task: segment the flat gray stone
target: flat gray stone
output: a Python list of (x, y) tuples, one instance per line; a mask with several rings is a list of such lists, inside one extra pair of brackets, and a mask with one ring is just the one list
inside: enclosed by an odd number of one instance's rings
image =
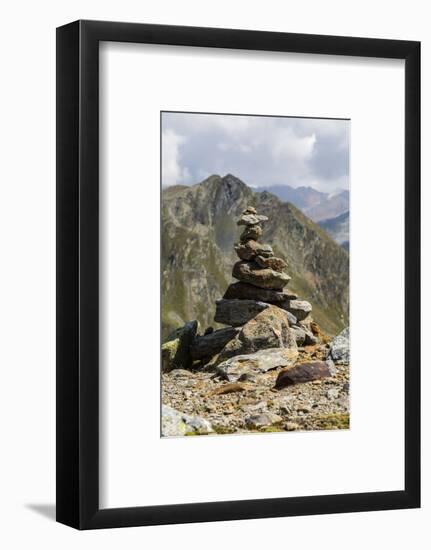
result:
[(302, 300), (292, 300), (284, 305), (285, 309), (289, 311), (296, 317), (298, 321), (304, 320), (309, 314), (312, 310), (312, 306), (308, 301)]
[(268, 221), (268, 217), (263, 215), (259, 215), (250, 213), (251, 214), (243, 214), (239, 220), (237, 221), (237, 225), (240, 226), (244, 225), (247, 226), (251, 226), (259, 224), (262, 222)]
[(238, 327), (245, 324), (263, 310), (267, 309), (270, 305), (263, 302), (252, 300), (231, 300), (224, 299), (216, 301), (216, 311), (214, 319), (216, 322), (232, 326), (233, 327)]
[(299, 327), (295, 326), (290, 326), (290, 330), (294, 337), (298, 347), (300, 347), (304, 344), (306, 336), (305, 330)]
[(297, 299), (297, 295), (294, 293), (286, 289), (280, 291), (260, 288), (248, 283), (238, 282), (229, 285), (223, 297), (225, 299), (248, 299), (265, 302), (277, 305), (285, 309), (281, 303)]
[(255, 353), (244, 355), (238, 355), (230, 358), (216, 366), (215, 371), (221, 376), (231, 382), (235, 382), (241, 379), (242, 381), (247, 376), (255, 376), (277, 368), (287, 368), (293, 366), (298, 356), (298, 350), (295, 348), (268, 348), (270, 349), (261, 350)]

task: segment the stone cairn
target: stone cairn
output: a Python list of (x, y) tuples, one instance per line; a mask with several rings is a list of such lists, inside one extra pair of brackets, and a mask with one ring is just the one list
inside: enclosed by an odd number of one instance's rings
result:
[(318, 338), (313, 334), (310, 313), (312, 309), (310, 302), (299, 300), (297, 295), (284, 288), (291, 279), (283, 270), (288, 266), (284, 260), (275, 256), (272, 247), (258, 242), (263, 233), (262, 224), (269, 219), (263, 215), (258, 215), (255, 207), (249, 206), (243, 212), (237, 224), (244, 227), (239, 242), (233, 246), (240, 260), (234, 264), (232, 275), (238, 282), (230, 284), (222, 299), (216, 302), (215, 321), (228, 326), (217, 330), (209, 326), (203, 335), (197, 335), (198, 321), (191, 321), (175, 332), (170, 340), (162, 346), (162, 370), (167, 371), (177, 368), (190, 368), (199, 361), (203, 366), (213, 360), (219, 361), (229, 357), (251, 353), (258, 350), (279, 347), (295, 348), (318, 343)]
[(303, 300), (299, 300), (297, 295), (285, 289), (291, 278), (283, 270), (287, 267), (287, 263), (281, 258), (275, 256), (272, 247), (268, 244), (263, 244), (258, 242), (263, 233), (262, 224), (268, 220), (267, 216), (259, 215), (254, 207), (248, 205), (237, 222), (237, 226), (245, 226), (240, 236), (240, 241), (233, 246), (240, 260), (234, 264), (232, 276), (240, 282), (230, 284), (222, 299), (216, 302), (215, 321), (233, 327), (238, 327), (242, 326), (270, 305), (274, 305), (284, 310), (288, 313), (289, 324), (293, 331), (298, 345), (317, 344), (317, 339), (310, 330), (310, 314), (312, 309), (311, 304)]

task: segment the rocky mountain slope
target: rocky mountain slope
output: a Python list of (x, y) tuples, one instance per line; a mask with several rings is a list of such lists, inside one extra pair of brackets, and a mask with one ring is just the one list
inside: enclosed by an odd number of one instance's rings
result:
[(209, 326), (214, 326), (215, 302), (221, 298), (227, 286), (232, 280), (232, 267), (237, 260), (233, 251), (233, 246), (239, 233), (234, 221), (248, 205), (255, 206), (261, 214), (269, 216), (271, 221), (265, 225), (263, 239), (272, 246), (276, 255), (286, 259), (290, 277), (289, 289), (313, 303), (313, 316), (328, 334), (336, 334), (348, 324), (349, 259), (347, 253), (339, 246), (317, 225), (290, 203), (284, 203), (269, 192), (255, 192), (242, 181), (231, 175), (223, 177), (214, 175), (197, 185), (189, 187), (177, 186), (164, 189), (162, 195), (162, 326), (163, 336), (192, 319), (198, 319), (202, 330)]

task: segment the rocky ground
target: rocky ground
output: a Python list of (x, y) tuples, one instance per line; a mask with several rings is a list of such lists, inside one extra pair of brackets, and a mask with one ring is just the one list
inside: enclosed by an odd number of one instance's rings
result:
[[(229, 382), (217, 372), (176, 369), (162, 375), (162, 402), (165, 412), (171, 408), (181, 415), (184, 423), (183, 435), (247, 433), (254, 432), (270, 432), (345, 429), (349, 429), (349, 366), (344, 357), (336, 363), (334, 376), (299, 384), (288, 386), (279, 390), (274, 389), (275, 382), (282, 368), (277, 368), (247, 377), (242, 381)], [(315, 345), (300, 348), (295, 364), (326, 359), (329, 351), (329, 345)], [(182, 435), (172, 431), (165, 431), (164, 435)]]
[(285, 287), (292, 278), (284, 271), (288, 265), (284, 259), (277, 256), (270, 244), (258, 242), (263, 233), (262, 224), (268, 222), (268, 216), (259, 214), (254, 206), (248, 205), (237, 221), (237, 226), (244, 227), (234, 248), (239, 260), (233, 265), (232, 276), (239, 281), (229, 285), (222, 299), (216, 301), (214, 321), (227, 326), (216, 331), (211, 325), (200, 335), (198, 320), (189, 321), (174, 331), (162, 346), (162, 435), (166, 436), (333, 429), (345, 429), (349, 427), (349, 332), (347, 327), (332, 341), (311, 317), (312, 305)]

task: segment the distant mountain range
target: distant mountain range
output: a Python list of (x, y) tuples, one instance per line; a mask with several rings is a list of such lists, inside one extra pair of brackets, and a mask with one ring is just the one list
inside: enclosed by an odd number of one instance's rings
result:
[[(333, 335), (348, 325), (349, 305), (349, 255), (321, 228), (290, 202), (286, 202), (268, 191), (258, 192), (231, 174), (222, 177), (215, 175), (194, 186), (175, 186), (162, 189), (162, 325), (163, 335), (193, 319), (198, 319), (202, 330), (209, 326), (216, 326), (213, 321), (215, 301), (221, 298), (231, 279), (232, 266), (238, 259), (233, 251), (233, 244), (238, 241), (240, 232), (236, 222), (241, 212), (249, 205), (255, 206), (259, 213), (269, 216), (261, 241), (271, 244), (276, 255), (286, 259), (289, 265), (286, 272), (293, 278), (287, 287), (313, 304), (313, 316), (326, 332)], [(311, 193), (304, 193), (304, 199), (312, 202)], [(316, 207), (323, 202), (321, 201), (308, 206)]]
[(321, 221), (320, 220), (319, 225), (326, 231), (330, 234), (335, 241), (348, 251), (349, 249), (349, 212), (346, 212), (336, 217)]
[(307, 187), (303, 186), (295, 188), (287, 185), (275, 185), (277, 186), (260, 187), (252, 189), (259, 192), (267, 191), (278, 197), (282, 202), (290, 202), (298, 208), (312, 220), (318, 222), (339, 216), (349, 210), (349, 201), (350, 195), (348, 190), (340, 190), (333, 193), (326, 193), (318, 191), (311, 187)]

